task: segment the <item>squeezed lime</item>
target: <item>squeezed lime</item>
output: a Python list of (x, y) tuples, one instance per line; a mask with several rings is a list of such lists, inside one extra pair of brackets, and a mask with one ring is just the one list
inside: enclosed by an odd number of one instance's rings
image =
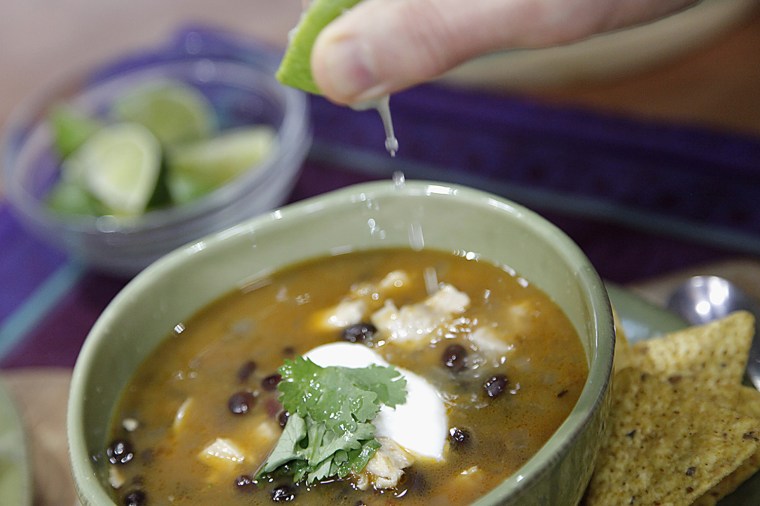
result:
[(276, 74), (277, 79), (284, 84), (313, 94), (322, 95), (313, 78), (311, 66), (311, 55), (314, 44), (321, 30), (348, 9), (360, 2), (362, 0), (313, 0), (303, 14), (298, 24), (291, 33), (291, 38), (280, 66)]
[[(319, 34), (327, 25), (352, 7), (361, 2), (361, 0), (313, 0), (305, 10), (298, 24), (291, 33), (291, 37), (282, 60), (276, 74), (276, 78), (284, 84), (317, 95), (323, 95), (314, 79), (311, 64), (311, 57), (314, 44)], [(352, 104), (352, 108), (359, 110), (371, 108), (378, 111), (385, 133), (385, 149), (391, 156), (395, 156), (399, 148), (399, 144), (395, 134), (389, 106), (389, 95), (364, 103)]]

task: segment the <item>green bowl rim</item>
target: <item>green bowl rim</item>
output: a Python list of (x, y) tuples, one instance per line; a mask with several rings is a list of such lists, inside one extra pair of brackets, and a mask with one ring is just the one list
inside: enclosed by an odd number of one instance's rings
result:
[[(587, 381), (575, 406), (564, 422), (543, 446), (517, 471), (474, 503), (480, 506), (499, 503), (507, 491), (516, 497), (549, 471), (555, 461), (563, 457), (591, 420), (605, 398), (611, 379), (615, 337), (611, 306), (603, 282), (584, 253), (564, 232), (534, 211), (507, 199), (484, 191), (445, 182), (410, 180), (398, 184), (383, 180), (352, 185), (291, 204), (247, 220), (222, 231), (214, 233), (172, 251), (142, 271), (123, 288), (109, 304), (95, 323), (84, 342), (73, 371), (67, 413), (67, 433), (72, 471), (77, 492), (98, 504), (109, 504), (112, 500), (91, 468), (91, 457), (87, 452), (84, 437), (84, 391), (89, 373), (89, 367), (103, 342), (99, 335), (104, 335), (112, 319), (116, 318), (122, 301), (144, 292), (161, 279), (165, 273), (180, 268), (190, 258), (200, 254), (211, 255), (215, 249), (224, 247), (225, 240), (232, 237), (250, 235), (334, 205), (352, 205), (359, 201), (392, 196), (456, 198), (486, 208), (497, 208), (522, 220), (527, 220), (535, 234), (555, 246), (559, 255), (577, 269), (576, 278), (591, 302), (592, 316), (591, 328), (596, 336), (596, 354), (591, 356)], [(599, 339), (605, 335), (604, 329), (608, 329), (612, 339)]]

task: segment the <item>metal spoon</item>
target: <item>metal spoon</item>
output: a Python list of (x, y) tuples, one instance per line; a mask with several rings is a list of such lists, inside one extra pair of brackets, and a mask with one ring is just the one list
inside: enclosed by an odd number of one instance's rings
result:
[[(730, 281), (717, 276), (693, 276), (677, 288), (668, 300), (667, 307), (692, 325), (700, 325), (726, 316), (730, 313), (737, 310), (747, 310), (755, 316), (756, 322), (760, 322), (760, 307), (757, 302)], [(746, 372), (753, 385), (760, 391), (760, 338), (756, 332), (752, 343)]]

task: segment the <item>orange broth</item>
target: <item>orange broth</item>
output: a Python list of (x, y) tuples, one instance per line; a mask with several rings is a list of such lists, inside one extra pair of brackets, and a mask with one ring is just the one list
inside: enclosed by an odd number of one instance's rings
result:
[[(575, 405), (587, 377), (587, 361), (577, 334), (562, 310), (541, 291), (506, 268), (464, 254), (396, 249), (351, 253), (314, 260), (291, 266), (227, 295), (176, 326), (175, 330), (135, 373), (113, 418), (111, 439), (126, 441), (133, 457), (124, 465), (109, 465), (115, 500), (122, 505), (129, 494), (147, 504), (215, 504), (236, 505), (271, 504), (274, 487), (286, 485), (289, 495), (282, 496), (297, 504), (374, 505), (386, 504), (453, 505), (470, 503), (505, 479), (527, 461), (557, 429)], [(409, 280), (386, 297), (370, 290), (368, 314), (382, 306), (385, 298), (400, 306), (419, 302), (427, 297), (431, 280), (448, 283), (469, 296), (471, 302), (467, 310), (433, 332), (425, 344), (411, 349), (377, 341), (368, 343), (390, 363), (424, 376), (445, 397), (449, 427), (466, 431), (466, 441), (447, 440), (444, 463), (417, 458), (394, 489), (358, 490), (351, 478), (309, 486), (289, 484), (277, 478), (273, 483), (247, 484), (246, 477), (253, 477), (281, 432), (280, 409), (272, 379), (282, 362), (322, 344), (342, 340), (342, 329), (316, 326), (320, 312), (333, 307), (359, 286), (375, 287), (390, 271), (404, 270)], [(487, 322), (493, 326), (508, 349), (497, 362), (479, 363), (468, 338), (473, 329)], [(245, 455), (243, 462), (212, 466), (198, 455), (218, 437), (233, 441)], [(472, 353), (463, 371), (454, 372), (445, 366), (441, 355), (451, 343), (460, 343)], [(228, 406), (232, 394), (246, 391), (255, 401), (246, 414), (233, 414)], [(493, 399), (484, 393), (483, 382), (497, 373), (508, 378), (504, 392)]]

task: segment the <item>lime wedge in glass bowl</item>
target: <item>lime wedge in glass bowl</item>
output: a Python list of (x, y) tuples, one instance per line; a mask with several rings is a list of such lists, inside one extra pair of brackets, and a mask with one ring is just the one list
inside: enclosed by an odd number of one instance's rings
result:
[(178, 81), (156, 80), (135, 87), (116, 99), (108, 108), (104, 118), (90, 116), (68, 105), (59, 106), (51, 112), (49, 120), (57, 149), (61, 158), (61, 180), (51, 191), (48, 201), (51, 210), (68, 214), (137, 216), (157, 207), (184, 204), (208, 194), (249, 170), (253, 170), (273, 151), (277, 133), (274, 127), (266, 124), (241, 126), (218, 131), (216, 115), (212, 105), (198, 89)]
[(94, 133), (72, 156), (69, 167), (74, 167), (77, 175), (71, 178), (75, 183), (78, 178), (85, 189), (115, 215), (137, 215), (145, 212), (157, 186), (159, 179), (162, 158), (160, 144), (154, 135), (145, 127), (137, 123), (124, 122), (106, 126)]
[(52, 111), (49, 116), (51, 125), (53, 130), (54, 143), (60, 157), (64, 159), (70, 155), (80, 147), (88, 138), (102, 127), (101, 122), (81, 112), (74, 108), (64, 104), (59, 104)]
[(115, 101), (112, 107), (112, 115), (118, 121), (129, 121), (141, 124), (150, 130), (162, 144), (168, 145), (199, 140), (211, 136), (216, 129), (216, 121), (213, 108), (203, 94), (196, 89), (177, 81), (163, 80), (144, 84), (129, 92)]
[[(54, 80), (32, 94), (14, 113), (5, 128), (0, 148), (3, 152), (2, 185), (10, 209), (29, 231), (91, 267), (114, 274), (131, 276), (174, 248), (281, 205), (289, 198), (312, 140), (306, 96), (290, 87), (282, 86), (274, 77), (281, 53), (223, 34), (195, 29), (181, 32), (178, 41), (193, 40), (192, 54), (184, 43), (118, 59), (112, 65)], [(220, 133), (263, 124), (276, 132), (276, 143), (258, 165), (219, 187), (210, 188), (189, 177), (179, 181), (188, 196), (181, 204), (175, 197), (168, 201), (170, 151), (210, 140)], [(184, 101), (170, 99), (174, 92), (145, 92), (167, 82), (191, 88), (214, 109), (206, 111), (206, 106), (178, 106), (190, 118), (178, 127), (193, 126), (181, 135), (169, 129), (171, 143), (162, 143), (146, 124), (153, 120), (151, 113), (134, 122), (119, 118), (114, 110), (126, 97), (144, 94), (142, 100), (176, 104)], [(63, 160), (56, 143), (61, 131), (75, 139)], [(61, 103), (71, 108), (62, 115), (64, 128), (55, 125), (50, 113)], [(77, 127), (82, 117), (97, 121), (96, 129)], [(231, 155), (220, 149), (221, 154), (207, 158), (234, 159), (242, 155)]]
[(46, 197), (46, 203), (49, 209), (56, 213), (65, 215), (99, 216), (109, 212), (80, 182), (72, 181), (64, 178), (57, 184), (53, 187)]
[(183, 144), (168, 151), (168, 177), (172, 196), (179, 202), (186, 201), (186, 191), (176, 189), (177, 184), (184, 189), (189, 185), (197, 189), (218, 187), (250, 170), (254, 170), (275, 149), (276, 133), (272, 127), (264, 125), (241, 127), (220, 132), (217, 136), (190, 144)]

